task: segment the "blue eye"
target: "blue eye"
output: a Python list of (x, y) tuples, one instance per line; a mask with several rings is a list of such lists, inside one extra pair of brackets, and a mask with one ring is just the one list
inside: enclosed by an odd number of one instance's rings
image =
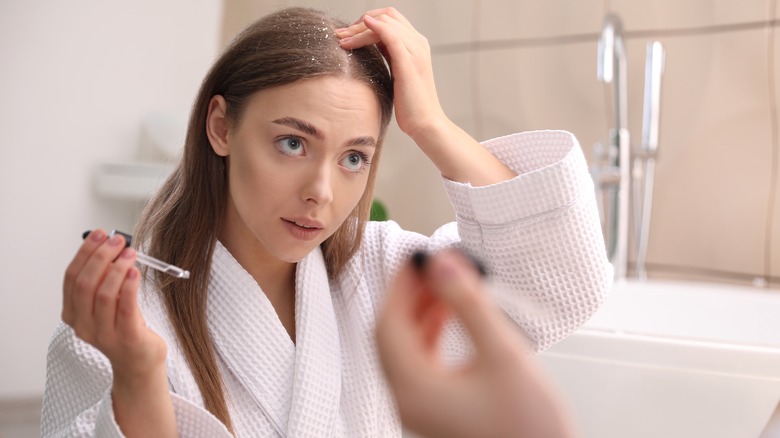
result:
[(361, 172), (364, 168), (370, 164), (369, 160), (367, 155), (361, 152), (355, 151), (351, 151), (342, 161), (342, 165), (349, 170), (355, 172)]
[(289, 136), (277, 140), (275, 144), (280, 151), (281, 152), (287, 155), (296, 156), (302, 155), (304, 151), (303, 142), (300, 138), (293, 136)]

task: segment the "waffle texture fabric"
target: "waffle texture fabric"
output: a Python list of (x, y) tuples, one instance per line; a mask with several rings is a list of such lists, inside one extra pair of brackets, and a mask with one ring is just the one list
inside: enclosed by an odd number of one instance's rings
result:
[[(485, 142), (490, 151), (519, 174), (514, 179), (482, 188), (444, 180), (457, 220), (440, 228), (430, 237), (402, 230), (395, 222), (371, 222), (367, 227), (361, 248), (338, 279), (329, 281), (320, 249), (311, 252), (296, 267), (296, 344), (291, 340), (261, 288), (219, 242), (212, 260), (207, 315), (226, 389), (229, 408), (237, 437), (356, 437), (401, 436), (402, 428), (378, 361), (373, 332), (387, 282), (414, 251), (459, 246), (478, 256), (486, 265), (497, 290), (499, 302), (539, 349), (547, 348), (580, 327), (600, 306), (612, 284), (612, 267), (607, 261), (592, 184), (581, 149), (572, 135), (561, 131), (539, 131), (511, 135)], [(43, 437), (122, 437), (112, 411), (110, 392), (112, 377), (110, 362), (97, 350), (77, 338), (71, 328), (63, 324), (56, 329), (49, 348), (46, 386), (41, 424)], [(180, 435), (184, 437), (230, 437), (225, 427), (203, 407), (203, 401), (157, 293), (144, 284), (140, 300), (146, 322), (168, 343), (167, 370)], [(468, 336), (456, 322), (446, 328), (442, 347), (452, 361), (461, 360), (471, 352)]]

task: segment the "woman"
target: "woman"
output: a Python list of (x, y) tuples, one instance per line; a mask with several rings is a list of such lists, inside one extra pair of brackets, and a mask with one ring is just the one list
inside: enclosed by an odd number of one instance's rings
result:
[[(370, 11), (352, 27), (309, 9), (292, 8), (269, 15), (246, 29), (217, 61), (205, 79), (191, 114), (183, 160), (144, 212), (136, 236), (151, 255), (192, 271), (192, 278), (186, 281), (141, 274), (133, 267), (135, 253), (101, 230), (92, 231), (67, 269), (63, 289), (63, 324), (57, 329), (50, 346), (42, 425), (43, 436), (95, 435), (108, 436), (221, 436), (364, 436), (401, 435), (393, 400), (381, 374), (373, 333), (377, 310), (388, 281), (413, 251), (459, 246), (482, 258), (496, 279), (545, 312), (527, 313), (511, 299), (501, 304), (541, 350), (579, 327), (599, 305), (610, 284), (611, 270), (606, 260), (592, 189), (582, 155), (571, 135), (560, 132), (529, 133), (497, 139), (482, 147), (445, 117), (436, 97), (428, 45), (401, 14), (392, 8)], [(427, 237), (401, 230), (395, 223), (367, 223), (379, 155), (394, 105), (398, 124), (440, 169), (459, 220)], [(453, 325), (442, 343), (452, 358), (465, 356), (470, 348), (463, 330)]]

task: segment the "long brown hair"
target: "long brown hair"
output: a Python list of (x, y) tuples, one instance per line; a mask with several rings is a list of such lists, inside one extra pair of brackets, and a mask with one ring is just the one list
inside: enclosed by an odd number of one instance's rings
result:
[(393, 87), (387, 64), (377, 47), (371, 46), (348, 52), (340, 48), (334, 30), (348, 25), (317, 10), (305, 8), (288, 8), (264, 17), (248, 27), (228, 46), (205, 77), (191, 112), (182, 160), (145, 209), (135, 232), (137, 244), (146, 244), (146, 250), (153, 256), (190, 270), (193, 276), (185, 282), (147, 271), (163, 300), (182, 349), (203, 397), (205, 407), (229, 428), (233, 430), (206, 316), (211, 259), (225, 214), (228, 185), (224, 159), (212, 150), (206, 134), (206, 122), (209, 100), (216, 95), (222, 95), (227, 103), (227, 119), (231, 125), (239, 123), (249, 96), (261, 90), (305, 79), (329, 75), (346, 76), (365, 82), (375, 93), (379, 101), (382, 117), (377, 149), (373, 158), (366, 189), (356, 208), (334, 234), (323, 243), (322, 247), (329, 275), (333, 278), (338, 276), (359, 247), (371, 205), (380, 150), (392, 113)]

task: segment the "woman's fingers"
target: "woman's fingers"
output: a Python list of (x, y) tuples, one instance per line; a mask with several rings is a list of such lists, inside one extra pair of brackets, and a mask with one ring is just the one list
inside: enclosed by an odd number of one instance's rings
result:
[(349, 26), (341, 29), (336, 29), (337, 35), (346, 37), (355, 35), (367, 29), (364, 23), (366, 15), (367, 16), (375, 18), (385, 15), (392, 17), (408, 27), (413, 28), (410, 22), (396, 9), (392, 7), (370, 10), (362, 15)]
[(118, 303), (118, 298), (120, 294), (120, 288), (128, 272), (133, 266), (135, 259), (135, 251), (130, 248), (125, 248), (111, 266), (97, 290), (95, 297), (94, 314), (93, 312), (98, 337), (103, 333), (113, 333), (116, 324)]
[(340, 38), (339, 43), (342, 48), (349, 50), (360, 48), (373, 44), (377, 44), (381, 42), (379, 36), (371, 30), (366, 29), (366, 30), (351, 36), (347, 36)]
[(127, 272), (121, 285), (117, 305), (116, 328), (119, 333), (132, 335), (136, 334), (139, 327), (145, 327), (142, 320), (138, 306), (137, 296), (140, 280), (140, 271), (133, 265)]
[(339, 29), (335, 32), (340, 39), (341, 46), (346, 49), (354, 49), (373, 44), (377, 44), (384, 47), (391, 58), (397, 58), (398, 56), (419, 51), (423, 42), (427, 47), (427, 40), (421, 35), (399, 13), (400, 19), (390, 14), (379, 14), (371, 15), (371, 11), (362, 17), (360, 21), (345, 29)]
[(383, 340), (381, 343), (388, 346), (391, 351), (403, 347), (396, 341), (414, 334), (415, 326), (414, 314), (416, 302), (415, 295), (420, 286), (419, 282), (411, 265), (407, 264), (403, 266), (389, 286), (377, 324), (377, 336)]
[(425, 356), (423, 342), (420, 338), (420, 322), (417, 314), (421, 289), (423, 285), (419, 276), (412, 266), (408, 263), (402, 267), (389, 287), (377, 322), (376, 335), (380, 359), (390, 379), (411, 377), (414, 373), (409, 370), (419, 368)]
[(412, 27), (411, 23), (394, 7), (389, 7), (385, 8), (382, 8), (370, 10), (363, 14), (363, 16), (354, 23), (357, 23), (363, 20), (366, 15), (372, 17), (376, 18), (385, 15), (389, 16), (403, 23), (408, 27)]
[(433, 291), (426, 276), (426, 267), (431, 257), (426, 253), (416, 253), (413, 257), (413, 264), (416, 268), (416, 273), (422, 284), (416, 296), (415, 310), (415, 318), (423, 350), (432, 362), (438, 362), (439, 340), (442, 329), (451, 312), (446, 304)]
[(427, 272), (429, 281), (437, 295), (448, 305), (462, 322), (472, 338), (476, 349), (483, 353), (491, 351), (498, 339), (504, 337), (505, 331), (510, 330), (506, 325), (505, 317), (486, 295), (479, 270), (475, 266), (466, 256), (457, 251), (445, 251), (432, 258)]
[(73, 327), (79, 336), (86, 335), (93, 331), (94, 320), (93, 319), (95, 299), (95, 295), (99, 285), (103, 280), (109, 266), (124, 248), (124, 238), (119, 235), (114, 235), (95, 249), (89, 257), (75, 279), (71, 293), (72, 313), (71, 318)]
[(96, 229), (91, 232), (82, 244), (74, 257), (66, 269), (63, 281), (63, 301), (62, 320), (68, 324), (72, 324), (74, 311), (73, 306), (73, 295), (76, 279), (91, 255), (104, 241), (107, 237), (106, 232), (100, 229)]
[(345, 28), (336, 29), (335, 32), (337, 36), (341, 39), (350, 38), (367, 30), (367, 28), (363, 22), (364, 17), (362, 15), (356, 22), (349, 26)]
[(419, 42), (415, 40), (423, 37), (393, 18), (385, 15), (376, 18), (369, 16), (365, 16), (365, 23), (369, 31), (373, 32), (386, 49), (393, 60), (404, 60), (411, 54), (419, 52)]

